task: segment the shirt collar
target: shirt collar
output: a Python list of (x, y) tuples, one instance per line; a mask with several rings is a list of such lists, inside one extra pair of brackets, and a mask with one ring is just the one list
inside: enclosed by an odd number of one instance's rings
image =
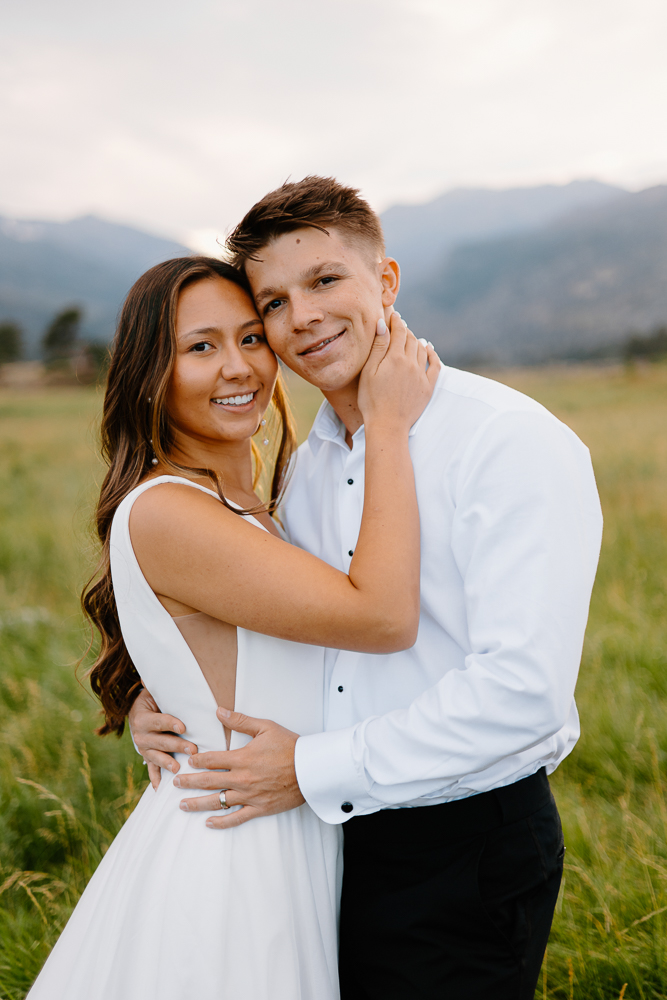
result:
[(336, 443), (346, 448), (345, 439), (345, 428), (342, 422), (338, 417), (329, 403), (325, 398), (314, 420), (308, 439), (310, 447), (313, 453), (317, 453), (325, 441)]
[[(348, 450), (345, 441), (345, 428), (343, 423), (325, 398), (314, 420), (308, 439), (312, 452), (317, 453), (324, 442), (329, 441), (338, 444)], [(410, 429), (409, 437), (414, 436), (428, 411), (432, 405), (435, 393), (440, 385), (444, 382), (446, 366), (442, 363), (433, 396), (420, 416)], [(352, 437), (353, 442), (365, 437), (363, 424)]]

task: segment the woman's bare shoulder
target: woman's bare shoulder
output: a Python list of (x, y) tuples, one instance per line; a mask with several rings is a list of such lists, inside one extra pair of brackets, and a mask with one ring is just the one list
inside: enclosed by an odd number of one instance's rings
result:
[(207, 520), (214, 518), (220, 524), (228, 520), (231, 525), (240, 519), (222, 503), (216, 496), (197, 488), (193, 484), (174, 482), (163, 482), (146, 489), (135, 499), (130, 516), (130, 527), (132, 534), (163, 532), (177, 526), (178, 522), (184, 517), (189, 521), (193, 516)]

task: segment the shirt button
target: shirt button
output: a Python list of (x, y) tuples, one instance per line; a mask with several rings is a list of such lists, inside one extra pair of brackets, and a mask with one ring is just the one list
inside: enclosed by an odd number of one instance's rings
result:
[(345, 813), (350, 813), (353, 809), (354, 808), (352, 803), (348, 802), (344, 802), (341, 806), (341, 810)]
[(339, 685), (337, 689), (338, 691), (338, 692), (342, 693), (344, 689), (342, 685)]
[(347, 481), (348, 484), (351, 485), (355, 482), (354, 481), (352, 478), (349, 478)]
[(354, 553), (354, 551), (353, 550), (349, 550), (348, 553), (349, 556), (352, 557)]

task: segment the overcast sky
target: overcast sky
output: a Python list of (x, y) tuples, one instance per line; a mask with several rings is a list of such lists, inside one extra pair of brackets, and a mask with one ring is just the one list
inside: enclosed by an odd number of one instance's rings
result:
[(398, 201), (421, 201), (459, 184), (503, 186), (594, 177), (636, 187), (667, 180), (667, 2), (661, 0), (197, 0), (4, 0), (0, 17), (0, 214), (29, 218), (69, 218), (89, 211), (205, 247), (212, 236), (224, 233), (258, 197), (290, 176), (295, 179), (310, 173), (332, 174), (360, 187), (378, 210)]

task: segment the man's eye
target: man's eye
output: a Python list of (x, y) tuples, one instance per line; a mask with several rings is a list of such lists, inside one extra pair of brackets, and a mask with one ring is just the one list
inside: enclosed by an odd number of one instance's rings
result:
[(269, 302), (265, 307), (264, 313), (271, 311), (273, 311), (277, 308), (282, 304), (282, 300), (274, 299)]
[(327, 285), (335, 282), (339, 279), (335, 276), (329, 275), (331, 276), (325, 276), (319, 279), (319, 283)]

